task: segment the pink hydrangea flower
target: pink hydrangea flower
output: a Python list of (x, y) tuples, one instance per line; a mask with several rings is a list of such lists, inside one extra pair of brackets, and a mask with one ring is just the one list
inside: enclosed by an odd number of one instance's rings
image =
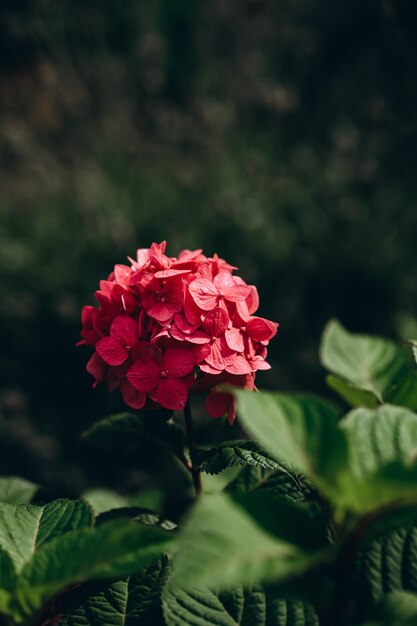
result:
[(279, 324), (255, 315), (259, 306), (259, 297), (255, 286), (246, 284), (244, 280), (233, 273), (237, 268), (223, 260), (216, 254), (212, 257), (205, 256), (202, 250), (184, 250), (175, 258), (166, 255), (166, 242), (137, 250), (136, 259), (129, 258), (130, 264), (117, 264), (107, 279), (100, 282), (100, 288), (96, 293), (98, 307), (87, 305), (82, 312), (81, 344), (91, 345), (95, 350), (87, 364), (87, 371), (95, 378), (94, 386), (105, 381), (110, 390), (119, 388), (125, 403), (136, 410), (145, 407), (161, 407), (172, 410), (183, 410), (191, 393), (204, 393), (206, 412), (214, 418), (227, 414), (230, 424), (235, 420), (235, 404), (232, 395), (218, 387), (225, 383), (248, 389), (255, 389), (256, 371), (271, 368), (266, 360), (268, 343), (277, 333)]

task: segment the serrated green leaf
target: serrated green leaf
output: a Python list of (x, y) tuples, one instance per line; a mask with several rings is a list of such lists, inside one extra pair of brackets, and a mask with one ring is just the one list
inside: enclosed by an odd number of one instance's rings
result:
[(234, 390), (237, 400), (239, 419), (247, 433), (259, 442), (280, 462), (286, 462), (312, 480), (330, 497), (336, 497), (338, 490), (338, 477), (341, 471), (345, 469), (347, 460), (347, 448), (344, 434), (337, 425), (338, 413), (330, 403), (312, 396), (292, 396), (284, 394), (262, 392), (256, 393), (240, 390)]
[(64, 616), (60, 622), (62, 626), (134, 626), (138, 624), (142, 626), (166, 626), (163, 620), (160, 594), (169, 572), (168, 558), (164, 556), (150, 564), (139, 572), (125, 579), (106, 585), (100, 584), (90, 585), (74, 596)]
[(413, 464), (413, 456), (417, 448), (417, 415), (406, 408), (384, 405), (375, 410), (360, 408), (353, 411), (341, 421), (340, 425), (347, 438), (348, 446), (348, 464), (345, 474), (341, 480), (341, 489), (337, 503), (340, 508), (346, 508), (359, 513), (365, 513), (394, 501), (417, 499), (417, 469)]
[(271, 456), (267, 451), (263, 450), (259, 444), (253, 441), (237, 440), (236, 441), (224, 442), (215, 447), (209, 448), (195, 448), (191, 449), (190, 453), (193, 463), (199, 467), (201, 471), (210, 474), (218, 474), (229, 467), (245, 465), (258, 466), (269, 470), (280, 469), (282, 466), (275, 460)]
[(24, 504), (30, 502), (38, 490), (39, 486), (27, 480), (20, 477), (10, 476), (5, 477), (0, 477), (0, 501), (6, 502), (12, 504)]
[(269, 594), (260, 586), (245, 588), (241, 587), (219, 593), (206, 590), (192, 589), (188, 591), (176, 589), (170, 589), (163, 593), (163, 605), (165, 621), (167, 626), (302, 626), (318, 626), (318, 621), (313, 609), (301, 602), (270, 598)]
[(332, 373), (353, 387), (372, 393), (381, 402), (390, 388), (394, 386), (407, 374), (408, 366), (408, 356), (406, 351), (392, 342), (381, 338), (349, 333), (338, 321), (333, 320), (328, 323), (323, 333), (320, 350), (321, 364)]
[(259, 494), (219, 494), (202, 497), (193, 509), (176, 542), (177, 550), (172, 585), (184, 588), (222, 588), (272, 580), (281, 581), (302, 573), (322, 557), (327, 539), (323, 520), (312, 514), (311, 510)]
[(173, 530), (178, 526), (169, 520), (164, 519), (160, 514), (141, 507), (120, 507), (122, 508), (113, 509), (105, 512), (99, 515), (96, 520), (96, 524), (99, 525), (114, 519), (131, 519), (138, 522), (152, 526), (157, 526), (165, 530)]
[(84, 528), (93, 525), (93, 514), (90, 506), (85, 501), (57, 500), (43, 506), (29, 505), (13, 505), (5, 503), (0, 503), (0, 546), (9, 553), (17, 572), (21, 570), (25, 563), (29, 561), (39, 547), (58, 536), (76, 529)]
[(385, 594), (393, 592), (404, 591), (417, 593), (417, 509), (416, 507), (400, 512), (394, 512), (381, 518), (365, 535), (355, 560), (354, 583), (354, 594), (359, 613), (363, 614), (376, 606), (385, 599)]
[(349, 448), (349, 463), (353, 474), (360, 476), (367, 475), (392, 462), (399, 461), (407, 462), (413, 452), (417, 450), (417, 414), (405, 408), (386, 404), (375, 410), (360, 408), (352, 411), (340, 422), (340, 426), (346, 434)]
[(242, 468), (238, 475), (226, 488), (226, 492), (234, 492), (238, 491), (247, 492), (254, 491), (281, 498), (289, 502), (301, 502), (307, 499), (312, 499), (315, 495), (313, 487), (302, 477), (295, 472), (291, 471), (274, 471), (255, 466), (247, 466)]
[(24, 616), (29, 616), (37, 610), (55, 593), (71, 584), (92, 580), (119, 578), (130, 575), (148, 564), (168, 550), (171, 540), (169, 533), (156, 528), (129, 521), (120, 520), (106, 523), (96, 528), (86, 528), (71, 532), (56, 538), (37, 551), (32, 558), (23, 568), (17, 581), (14, 603), (14, 610)]
[(133, 413), (124, 413), (111, 416), (99, 421), (83, 434), (84, 440), (106, 451), (121, 455), (130, 453), (141, 444), (145, 444), (151, 440), (167, 447), (177, 453), (182, 453), (184, 448), (184, 436), (182, 430), (172, 422), (168, 422), (165, 415), (163, 420), (156, 412), (148, 411)]

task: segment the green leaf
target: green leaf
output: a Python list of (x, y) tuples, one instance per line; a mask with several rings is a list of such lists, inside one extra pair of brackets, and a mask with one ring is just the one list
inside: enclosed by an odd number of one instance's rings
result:
[(316, 493), (311, 485), (302, 477), (293, 471), (273, 471), (257, 466), (244, 466), (239, 474), (226, 488), (226, 492), (246, 492), (255, 491), (272, 496), (281, 498), (289, 502), (301, 502), (316, 497)]
[(149, 564), (168, 550), (171, 540), (170, 534), (159, 529), (129, 521), (120, 520), (104, 524), (96, 528), (86, 528), (63, 535), (50, 542), (35, 553), (33, 557), (23, 568), (17, 582), (15, 598), (15, 610), (28, 617), (41, 607), (49, 598), (60, 590), (72, 584), (92, 580), (119, 578), (130, 575)]
[(326, 381), (329, 387), (341, 396), (346, 402), (352, 406), (364, 406), (370, 408), (375, 408), (378, 404), (378, 398), (371, 392), (359, 389), (358, 389), (348, 382), (347, 382), (342, 379), (332, 375), (326, 376)]
[(152, 526), (157, 526), (165, 530), (172, 530), (178, 527), (177, 525), (169, 520), (162, 518), (160, 514), (141, 507), (120, 507), (122, 508), (113, 509), (105, 512), (99, 515), (96, 520), (96, 525), (98, 525), (114, 519), (130, 519)]
[(256, 393), (240, 390), (234, 390), (237, 400), (239, 419), (246, 432), (261, 443), (279, 462), (286, 462), (312, 480), (325, 493), (331, 496), (338, 492), (338, 475), (346, 467), (347, 451), (345, 437), (337, 423), (338, 413), (330, 403), (312, 396), (292, 396), (284, 394), (262, 392)]
[(215, 447), (209, 448), (193, 448), (190, 452), (193, 463), (199, 467), (201, 471), (210, 474), (217, 474), (229, 467), (244, 465), (256, 466), (272, 470), (277, 469), (281, 469), (281, 465), (274, 460), (271, 455), (260, 447), (256, 442), (243, 440), (235, 440), (237, 441), (225, 442)]
[(83, 499), (87, 501), (92, 507), (96, 514), (99, 514), (113, 509), (125, 507), (129, 505), (129, 500), (125, 497), (112, 490), (103, 488), (96, 488), (88, 491), (83, 494)]
[(273, 580), (281, 581), (304, 572), (322, 557), (327, 539), (323, 520), (313, 515), (311, 509), (289, 504), (280, 499), (267, 497), (260, 494), (217, 494), (210, 496), (203, 496), (193, 509), (176, 542), (177, 552), (172, 584), (184, 588), (224, 588), (230, 586)]
[(146, 444), (151, 440), (163, 445), (177, 453), (182, 453), (184, 448), (184, 436), (182, 430), (174, 424), (166, 420), (166, 414), (162, 420), (157, 411), (143, 411), (136, 413), (124, 413), (111, 416), (96, 423), (82, 435), (86, 441), (106, 451), (110, 451), (115, 454), (128, 454), (140, 445)]
[(336, 500), (338, 507), (349, 509), (358, 513), (365, 513), (391, 502), (412, 499), (416, 500), (417, 492), (417, 470), (414, 466), (413, 460), (417, 449), (417, 415), (406, 408), (384, 405), (375, 410), (360, 408), (353, 411), (341, 421), (341, 428), (346, 435), (349, 453), (347, 470), (341, 480), (341, 490)]
[(379, 605), (377, 612), (381, 620), (377, 626), (414, 626), (417, 622), (417, 595), (410, 593), (398, 591), (387, 594)]
[[(417, 507), (406, 510), (387, 514), (366, 533), (362, 540), (362, 544), (355, 559), (354, 578), (354, 594), (359, 613), (363, 613), (377, 606), (384, 598), (387, 593), (401, 591), (417, 593)], [(397, 518), (400, 523), (396, 525)]]
[(92, 511), (88, 504), (81, 500), (76, 501), (66, 500), (56, 500), (44, 506), (26, 505), (13, 505), (5, 503), (0, 503), (0, 547), (7, 551), (10, 556), (17, 571), (21, 570), (25, 563), (29, 561), (37, 549), (58, 536), (73, 530), (91, 526), (93, 521)]
[(318, 626), (318, 621), (313, 609), (309, 606), (301, 602), (270, 598), (269, 594), (260, 586), (245, 588), (239, 587), (232, 590), (219, 593), (203, 590), (192, 589), (188, 591), (177, 589), (167, 589), (163, 595), (163, 605), (165, 621), (167, 626), (183, 626), (187, 625), (210, 626)]
[(4, 549), (0, 548), (0, 613), (9, 613), (9, 604), (16, 580), (16, 571), (12, 560), (8, 553)]
[[(408, 368), (408, 356), (406, 351), (392, 342), (381, 338), (349, 333), (338, 321), (333, 320), (328, 323), (323, 333), (320, 350), (321, 364), (332, 373), (350, 386), (371, 393), (381, 402), (389, 389), (395, 385), (406, 375)], [(348, 398), (342, 393), (343, 397)]]
[(417, 410), (417, 371), (411, 370), (398, 386), (392, 389), (386, 396), (386, 401), (392, 404), (403, 406), (413, 410)]
[(66, 610), (66, 614), (60, 622), (62, 626), (121, 626), (165, 626), (162, 615), (161, 604), (161, 592), (169, 572), (168, 558), (164, 556), (150, 564), (139, 572), (123, 580), (120, 580), (108, 585), (99, 584), (89, 585), (74, 597)]
[(375, 472), (381, 467), (395, 461), (407, 462), (410, 457), (417, 449), (417, 414), (405, 408), (388, 405), (381, 406), (376, 410), (360, 408), (350, 412), (339, 424), (346, 434), (349, 448), (349, 463), (353, 474), (360, 477)]
[(39, 486), (27, 480), (20, 477), (9, 476), (7, 477), (0, 477), (0, 501), (6, 502), (12, 504), (24, 504), (30, 502), (38, 490)]

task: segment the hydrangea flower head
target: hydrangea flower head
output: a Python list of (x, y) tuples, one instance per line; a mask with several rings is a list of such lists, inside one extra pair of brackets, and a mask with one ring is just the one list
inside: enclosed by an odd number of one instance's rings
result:
[(255, 389), (255, 372), (271, 368), (266, 360), (268, 343), (277, 334), (278, 324), (255, 315), (259, 305), (258, 293), (255, 286), (246, 284), (241, 277), (234, 275), (236, 268), (218, 256), (206, 257), (201, 250), (183, 250), (177, 258), (166, 256), (166, 241), (159, 244), (153, 243), (149, 249), (138, 249), (136, 259), (129, 258), (130, 265), (117, 264), (107, 279), (100, 282), (100, 289), (95, 293), (98, 307), (84, 306), (82, 314), (82, 338), (78, 345), (90, 345), (95, 350), (87, 364), (87, 370), (95, 379), (94, 386), (105, 381), (110, 390), (119, 389), (126, 404), (135, 409), (150, 407), (180, 410), (184, 408), (191, 393), (206, 393), (205, 407), (208, 414), (216, 418), (227, 414), (230, 424), (234, 422), (236, 412), (233, 397), (218, 387), (225, 383), (251, 390)]

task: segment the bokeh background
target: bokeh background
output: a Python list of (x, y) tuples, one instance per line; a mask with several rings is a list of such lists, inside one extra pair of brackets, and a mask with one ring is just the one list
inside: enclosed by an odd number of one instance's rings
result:
[(125, 465), (79, 446), (79, 435), (93, 420), (121, 409), (118, 398), (102, 389), (92, 392), (90, 377), (83, 371), (89, 350), (77, 347), (81, 305), (91, 302), (98, 280), (139, 247), (167, 239), (171, 255), (186, 247), (218, 253), (239, 266), (243, 277), (259, 286), (262, 314), (281, 323), (279, 335), (271, 347), (272, 371), (258, 377), (263, 387), (326, 393), (317, 353), (321, 330), (328, 319), (335, 315), (350, 329), (394, 336), (417, 334), (414, 318), (417, 305), (417, 51), (415, 3), (398, 0), (148, 0), (2, 0), (0, 12), (0, 416), (0, 472), (20, 474), (42, 483), (50, 493), (75, 496), (89, 486), (106, 485), (129, 491), (147, 482), (147, 454)]

